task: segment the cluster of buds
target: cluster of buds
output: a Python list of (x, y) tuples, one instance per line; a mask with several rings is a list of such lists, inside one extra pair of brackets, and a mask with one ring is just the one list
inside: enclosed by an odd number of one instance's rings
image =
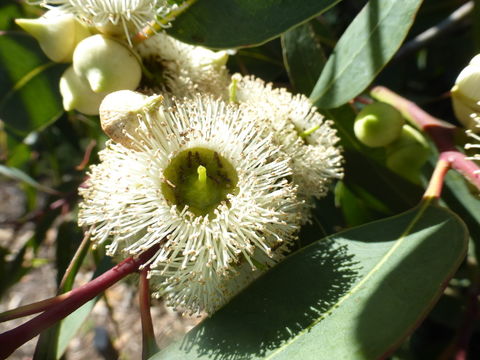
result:
[(72, 63), (70, 67), (65, 71), (60, 80), (60, 89), (63, 99), (63, 106), (66, 111), (77, 110), (88, 115), (98, 115), (100, 103), (107, 94), (119, 90), (134, 90), (139, 86), (142, 75), (141, 61), (139, 56), (131, 49), (125, 41), (107, 34), (98, 34), (97, 28), (89, 26), (81, 22), (74, 16), (59, 9), (51, 9), (38, 19), (16, 19), (17, 24), (34, 37), (48, 58), (55, 62)]
[(385, 103), (377, 102), (366, 106), (360, 111), (356, 117), (354, 125), (354, 131), (356, 136), (364, 145), (375, 148), (383, 146), (386, 150), (386, 165), (389, 169), (410, 181), (416, 183), (420, 183), (420, 170), (428, 159), (430, 151), (428, 143), (424, 137), (420, 132), (410, 125), (405, 123), (405, 120), (400, 112), (392, 106)]

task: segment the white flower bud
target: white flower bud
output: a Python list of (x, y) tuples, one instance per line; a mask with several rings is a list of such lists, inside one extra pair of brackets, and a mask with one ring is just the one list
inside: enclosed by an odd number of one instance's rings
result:
[(69, 111), (74, 109), (88, 115), (99, 115), (99, 106), (106, 94), (104, 93), (96, 93), (92, 91), (86, 79), (80, 77), (74, 72), (72, 65), (63, 74), (60, 80), (60, 89), (63, 99), (64, 110)]
[(456, 80), (455, 84), (451, 90), (452, 104), (455, 115), (459, 122), (463, 124), (468, 129), (474, 129), (476, 124), (473, 119), (480, 113), (480, 53), (470, 61), (470, 64), (461, 71)]
[(67, 62), (71, 61), (74, 50), (77, 44), (82, 40), (90, 35), (88, 28), (77, 20), (72, 14), (68, 14), (58, 10), (51, 10), (38, 19), (16, 19), (16, 23), (24, 30), (30, 34), (38, 41), (41, 48), (48, 58), (56, 62)]
[(75, 71), (78, 75), (86, 78), (94, 92), (113, 92), (119, 90), (133, 90), (138, 87), (142, 74), (141, 66), (137, 56), (133, 51), (119, 42), (102, 35), (95, 35), (85, 39), (79, 43), (73, 54), (73, 66)]
[(130, 137), (126, 134), (133, 134), (139, 123), (138, 117), (145, 113), (153, 110), (157, 111), (159, 105), (164, 98), (160, 95), (148, 96), (135, 91), (125, 90), (121, 90), (109, 94), (105, 97), (100, 106), (100, 117), (102, 129), (112, 140), (129, 148), (135, 148)]

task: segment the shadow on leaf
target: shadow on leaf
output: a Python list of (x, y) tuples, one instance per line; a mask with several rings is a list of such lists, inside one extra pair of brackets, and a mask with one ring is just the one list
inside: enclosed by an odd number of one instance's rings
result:
[(187, 334), (180, 346), (183, 351), (200, 358), (231, 360), (247, 359), (264, 356), (268, 352), (277, 348), (300, 332), (305, 331), (324, 314), (346, 293), (356, 279), (355, 264), (347, 251), (347, 247), (336, 245), (332, 240), (326, 239), (311, 245), (272, 269), (213, 316)]

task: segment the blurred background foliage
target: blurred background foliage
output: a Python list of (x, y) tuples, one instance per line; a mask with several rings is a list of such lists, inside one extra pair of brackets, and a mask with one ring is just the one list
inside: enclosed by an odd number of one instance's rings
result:
[[(106, 137), (102, 132), (97, 118), (63, 110), (57, 82), (66, 65), (51, 63), (43, 54), (35, 40), (20, 30), (14, 23), (14, 18), (38, 16), (41, 12), (38, 8), (19, 1), (1, 0), (0, 12), (0, 226), (19, 234), (25, 227), (33, 230), (30, 237), (13, 250), (6, 241), (0, 248), (0, 298), (32, 269), (43, 266), (44, 260), (37, 255), (49, 230), (56, 229), (55, 241), (47, 246), (56, 246), (57, 285), (83, 237), (82, 231), (76, 226), (77, 190), (85, 178), (86, 167), (98, 161), (97, 152), (103, 148)], [(345, 177), (326, 198), (318, 202), (314, 222), (303, 229), (300, 246), (305, 246), (326, 235), (400, 213), (416, 206), (420, 200), (436, 159), (432, 149), (431, 164), (424, 168), (424, 184), (414, 184), (385, 168), (385, 150), (367, 148), (355, 139), (352, 128), (355, 115), (362, 106), (362, 97), (368, 97), (367, 90), (358, 100), (335, 108), (320, 107), (320, 111), (335, 121), (345, 154)], [(449, 92), (459, 72), (480, 49), (480, 2), (476, 0), (474, 10), (460, 20), (450, 22), (446, 30), (440, 32), (429, 41), (412, 46), (415, 37), (445, 20), (467, 1), (457, 0), (424, 0), (402, 47), (385, 66), (381, 65), (372, 83), (383, 85), (412, 100), (433, 115), (457, 125), (451, 107)], [(478, 257), (480, 246), (480, 209), (478, 197), (459, 175), (451, 173), (448, 177), (442, 201), (467, 223), (472, 238), (469, 254), (443, 295), (423, 322), (390, 358), (395, 359), (448, 359), (452, 355), (449, 351), (470, 332), (468, 359), (480, 359), (480, 324), (477, 311), (474, 320), (465, 324), (469, 314), (478, 304), (477, 291), (479, 274)], [(367, 2), (362, 0), (342, 0), (320, 15), (258, 46), (238, 48), (226, 64), (231, 72), (254, 75), (295, 92), (310, 95), (341, 36)], [(84, 266), (93, 268), (102, 262), (101, 249), (86, 255)], [(182, 32), (188, 19), (172, 28), (173, 35), (192, 40)], [(365, 81), (369, 79), (351, 78), (352, 83)], [(68, 290), (73, 285), (71, 280), (62, 291)], [(335, 1), (324, 1), (325, 6), (334, 5)]]

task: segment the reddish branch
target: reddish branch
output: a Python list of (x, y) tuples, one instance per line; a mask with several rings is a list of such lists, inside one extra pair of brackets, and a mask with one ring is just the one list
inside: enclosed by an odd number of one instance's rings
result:
[(91, 154), (96, 145), (97, 144), (95, 140), (91, 140), (87, 147), (85, 151), (84, 156), (80, 164), (79, 164), (74, 168), (79, 171), (80, 171), (84, 169), (88, 164), (90, 160)]
[(136, 258), (128, 258), (111, 269), (88, 283), (64, 295), (66, 297), (54, 305), (49, 307), (41, 314), (16, 328), (0, 334), (0, 359), (5, 359), (16, 349), (54, 324), (67, 316), (84, 304), (98, 295), (114, 284), (128, 275), (138, 271), (142, 264), (146, 263), (158, 250), (158, 246), (154, 246)]

